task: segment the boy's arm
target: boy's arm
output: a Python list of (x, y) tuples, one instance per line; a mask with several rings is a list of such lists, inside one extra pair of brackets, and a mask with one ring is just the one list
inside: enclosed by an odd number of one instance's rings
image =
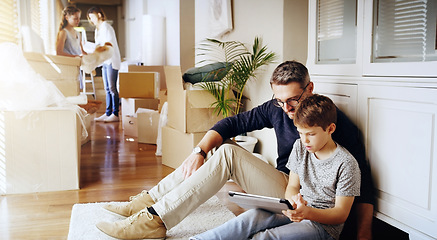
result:
[(294, 210), (290, 210), (284, 211), (285, 215), (295, 222), (299, 222), (305, 219), (315, 221), (324, 224), (340, 224), (345, 222), (348, 216), (354, 200), (354, 196), (337, 196), (335, 201), (335, 205), (333, 208), (321, 209), (314, 208), (307, 206), (305, 202), (300, 194), (293, 196), (293, 201), (297, 206)]
[(300, 183), (299, 176), (295, 173), (291, 171), (290, 171), (289, 175), (289, 179), (287, 187), (285, 193), (285, 197), (290, 203), (293, 207), (294, 208), (296, 208), (296, 205), (293, 200), (293, 196), (297, 195), (299, 193), (300, 189)]
[(335, 204), (334, 208), (322, 209), (310, 208), (307, 215), (306, 214), (307, 219), (315, 221), (320, 223), (327, 224), (340, 224), (345, 222), (348, 216), (354, 200), (354, 196), (336, 196)]

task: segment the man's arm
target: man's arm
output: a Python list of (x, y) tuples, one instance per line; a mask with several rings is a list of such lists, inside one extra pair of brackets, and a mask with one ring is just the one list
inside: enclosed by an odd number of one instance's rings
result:
[[(182, 164), (182, 171), (185, 179), (186, 179), (193, 174), (196, 170), (202, 166), (204, 162), (204, 157), (199, 154), (190, 154), (184, 161)], [(213, 130), (209, 130), (202, 139), (197, 146), (198, 146), (206, 153), (207, 153), (215, 147), (220, 146), (218, 145), (222, 144), (223, 140), (220, 134)]]

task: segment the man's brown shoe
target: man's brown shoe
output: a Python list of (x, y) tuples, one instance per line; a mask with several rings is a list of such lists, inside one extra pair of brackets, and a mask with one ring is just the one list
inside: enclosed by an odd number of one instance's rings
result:
[(129, 202), (114, 204), (110, 203), (103, 206), (103, 208), (107, 210), (123, 216), (128, 217), (134, 214), (147, 207), (151, 206), (155, 203), (146, 190), (142, 191), (142, 192), (135, 196), (131, 196)]
[(96, 225), (97, 228), (106, 234), (112, 237), (120, 239), (165, 239), (166, 235), (166, 229), (160, 217), (152, 214), (147, 211), (147, 209), (144, 209), (126, 219), (111, 223), (105, 222), (101, 222)]

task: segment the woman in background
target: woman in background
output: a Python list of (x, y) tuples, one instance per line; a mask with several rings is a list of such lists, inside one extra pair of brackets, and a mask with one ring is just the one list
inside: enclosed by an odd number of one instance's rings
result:
[[(77, 57), (87, 53), (83, 50), (80, 33), (75, 30), (74, 27), (78, 27), (80, 22), (81, 10), (73, 6), (68, 6), (63, 9), (61, 19), (59, 30), (57, 37), (56, 46), (56, 54), (62, 56)], [(82, 90), (82, 74), (79, 74), (78, 79), (80, 83), (80, 87)]]
[(95, 44), (103, 46), (105, 42), (109, 42), (113, 45), (114, 53), (112, 57), (104, 62), (102, 66), (102, 73), (106, 94), (106, 113), (95, 119), (95, 121), (114, 122), (119, 122), (119, 108), (120, 102), (117, 87), (118, 72), (120, 68), (121, 61), (120, 54), (115, 32), (111, 25), (106, 21), (106, 17), (102, 9), (98, 7), (91, 7), (87, 13), (88, 20), (92, 25), (96, 26), (95, 35)]

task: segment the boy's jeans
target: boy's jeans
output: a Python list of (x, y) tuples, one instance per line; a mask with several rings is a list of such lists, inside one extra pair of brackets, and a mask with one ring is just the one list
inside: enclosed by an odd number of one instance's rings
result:
[(288, 181), (288, 175), (275, 169), (275, 168), (239, 146), (227, 141), (218, 148), (214, 153), (194, 174), (184, 181), (180, 167), (163, 179), (154, 187), (148, 192), (155, 202), (153, 207), (163, 221), (167, 229), (174, 227), (189, 214), (215, 194), (223, 187), (227, 180), (232, 179), (243, 189), (249, 193), (283, 198)]
[(258, 239), (262, 240), (267, 239), (275, 240), (300, 239), (329, 240), (333, 239), (323, 228), (320, 224), (308, 220), (292, 223), (289, 218), (281, 214), (276, 214), (262, 210), (253, 209), (245, 212), (223, 224), (220, 226), (191, 238), (192, 240), (229, 239)]

